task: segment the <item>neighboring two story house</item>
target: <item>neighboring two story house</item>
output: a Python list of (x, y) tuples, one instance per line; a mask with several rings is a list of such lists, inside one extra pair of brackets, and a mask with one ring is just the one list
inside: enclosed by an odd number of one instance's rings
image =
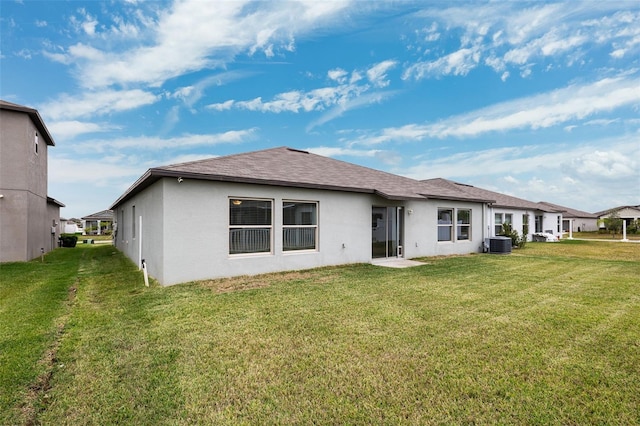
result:
[(19, 261), (28, 261), (56, 247), (59, 235), (60, 208), (65, 205), (48, 196), (48, 148), (56, 145), (37, 110), (5, 101), (0, 100), (0, 262)]

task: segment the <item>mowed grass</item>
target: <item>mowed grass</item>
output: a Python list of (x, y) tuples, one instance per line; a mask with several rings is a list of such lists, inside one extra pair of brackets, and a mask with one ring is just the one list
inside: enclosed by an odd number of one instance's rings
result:
[[(78, 256), (77, 277), (67, 277), (78, 290), (72, 302), (60, 290), (58, 311), (52, 311), (48, 338), (56, 356), (49, 358), (40, 343), (30, 361), (51, 359), (32, 371), (48, 370), (46, 391), (35, 392), (13, 390), (2, 423), (61, 424), (449, 424), (640, 424), (640, 244), (567, 241), (558, 243), (532, 243), (508, 256), (480, 255), (423, 259), (426, 265), (407, 269), (391, 269), (370, 265), (357, 265), (184, 284), (167, 288), (143, 286), (140, 272), (111, 246), (80, 247), (68, 251)], [(0, 267), (0, 282), (5, 286), (5, 266)]]

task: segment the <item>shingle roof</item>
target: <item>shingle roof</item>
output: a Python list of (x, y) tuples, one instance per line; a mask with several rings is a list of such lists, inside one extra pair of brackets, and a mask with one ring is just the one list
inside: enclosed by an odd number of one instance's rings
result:
[(0, 100), (0, 109), (8, 110), (13, 111), (20, 112), (28, 114), (34, 124), (44, 139), (46, 144), (54, 147), (55, 143), (45, 124), (40, 115), (36, 109), (31, 108), (2, 100)]
[(501, 207), (525, 210), (537, 210), (549, 212), (558, 212), (563, 210), (557, 208), (515, 197), (465, 184), (441, 178), (435, 178), (422, 181), (437, 186), (449, 188), (455, 188), (468, 194), (475, 197), (495, 200), (492, 204), (496, 207)]
[(113, 211), (111, 210), (104, 210), (99, 212), (91, 214), (87, 216), (82, 217), (82, 220), (113, 220)]
[(293, 187), (323, 189), (376, 194), (388, 199), (404, 200), (429, 198), (463, 200), (484, 202), (493, 200), (493, 198), (478, 197), (454, 188), (443, 187), (334, 159), (286, 147), (279, 147), (270, 149), (189, 162), (149, 169), (144, 175), (115, 202), (111, 208), (163, 177), (181, 177), (185, 179), (196, 179)]
[(549, 207), (554, 208), (563, 212), (563, 218), (584, 218), (597, 219), (597, 215), (579, 210), (570, 208), (547, 202), (542, 201), (540, 204), (548, 205)]
[(620, 206), (612, 208), (607, 210), (601, 211), (594, 213), (597, 217), (604, 216), (625, 209), (631, 209), (640, 210), (640, 206), (626, 205), (628, 206)]

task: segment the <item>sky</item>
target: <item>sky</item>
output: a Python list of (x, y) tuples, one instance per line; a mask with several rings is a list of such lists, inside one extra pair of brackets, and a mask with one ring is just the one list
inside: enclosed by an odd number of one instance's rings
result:
[(286, 146), (417, 179), (445, 178), (533, 201), (546, 201), (589, 212), (640, 203), (640, 1), (533, 2), (515, 1), (285, 1), (60, 1), (0, 0), (0, 99), (38, 109), (57, 145), (49, 149), (49, 195), (65, 204), (61, 216), (78, 218), (106, 209), (149, 168), (224, 155)]

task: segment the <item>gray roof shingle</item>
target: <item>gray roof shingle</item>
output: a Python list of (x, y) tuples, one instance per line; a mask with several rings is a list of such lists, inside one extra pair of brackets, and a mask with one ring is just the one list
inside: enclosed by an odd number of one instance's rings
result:
[(468, 193), (453, 187), (444, 187), (361, 166), (295, 149), (284, 147), (263, 150), (177, 164), (149, 169), (144, 175), (115, 202), (111, 208), (163, 177), (181, 177), (185, 179), (196, 179), (305, 188), (311, 188), (376, 194), (388, 199), (403, 200), (430, 198), (486, 202), (494, 199)]
[(441, 178), (437, 178), (421, 181), (442, 187), (451, 188), (455, 188), (477, 198), (494, 199), (493, 205), (496, 207), (501, 207), (525, 210), (536, 210), (550, 212), (558, 212), (563, 210), (541, 203), (533, 202), (523, 199), (484, 189), (470, 185), (464, 184)]

